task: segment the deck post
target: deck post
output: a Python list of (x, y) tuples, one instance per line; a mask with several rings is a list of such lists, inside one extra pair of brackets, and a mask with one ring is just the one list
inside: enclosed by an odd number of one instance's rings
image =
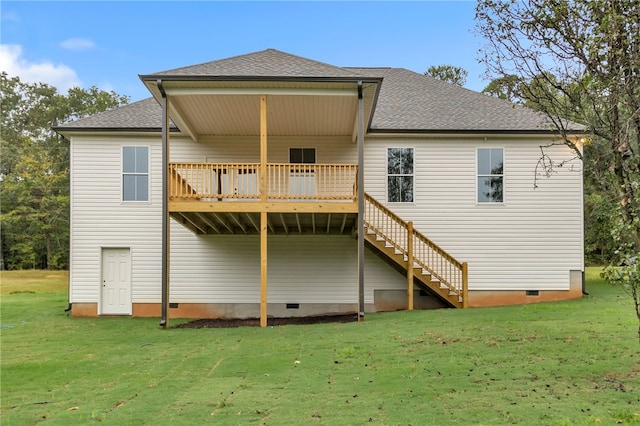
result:
[(364, 115), (363, 92), (363, 85), (362, 81), (358, 81), (357, 85), (358, 89), (358, 114), (357, 118), (358, 122), (357, 141), (358, 160), (357, 179), (358, 220), (357, 229), (358, 241), (357, 239), (358, 249), (358, 319), (363, 321), (365, 312), (364, 299), (364, 205), (364, 129), (363, 125)]
[[(260, 215), (261, 219), (260, 226), (260, 268), (261, 280), (260, 313), (260, 327), (267, 327), (267, 233), (268, 222), (267, 221), (267, 214), (266, 210), (262, 210)], [(262, 203), (267, 201), (267, 182), (266, 178), (267, 170), (267, 103), (266, 96), (262, 95), (260, 99), (260, 195)]]
[(267, 99), (265, 95), (260, 96), (260, 194), (262, 203), (267, 201)]
[(414, 278), (413, 269), (414, 265), (413, 244), (413, 222), (409, 221), (407, 225), (407, 292), (407, 310), (414, 310), (413, 283)]
[(162, 253), (161, 264), (162, 269), (161, 274), (161, 319), (160, 326), (166, 329), (169, 327), (169, 317), (168, 313), (170, 289), (169, 256), (170, 244), (169, 233), (168, 194), (169, 181), (168, 176), (169, 152), (169, 140), (170, 122), (168, 110), (168, 100), (162, 84), (162, 80), (158, 79), (157, 84), (162, 96), (161, 102), (162, 114), (162, 131), (161, 135), (162, 141), (162, 212), (161, 249)]
[(261, 276), (261, 287), (260, 310), (260, 327), (267, 327), (267, 211), (261, 211), (260, 238), (260, 254)]
[(463, 293), (462, 302), (462, 307), (467, 309), (468, 305), (468, 266), (467, 262), (463, 262), (462, 265), (462, 295)]

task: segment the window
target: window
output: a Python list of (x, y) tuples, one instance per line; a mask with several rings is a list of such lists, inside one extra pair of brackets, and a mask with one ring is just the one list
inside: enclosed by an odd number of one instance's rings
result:
[(313, 164), (317, 161), (315, 159), (316, 153), (315, 148), (290, 148), (290, 163), (296, 163)]
[(122, 201), (149, 201), (149, 151), (148, 147), (130, 147), (124, 146), (122, 152)]
[(503, 203), (503, 189), (504, 185), (503, 178), (503, 148), (482, 148), (477, 150), (477, 201), (480, 203)]
[(388, 198), (388, 202), (414, 202), (414, 152), (413, 148), (388, 148), (387, 184)]

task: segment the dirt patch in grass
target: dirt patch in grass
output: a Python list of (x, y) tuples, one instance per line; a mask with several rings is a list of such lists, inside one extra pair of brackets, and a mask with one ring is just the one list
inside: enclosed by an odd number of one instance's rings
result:
[[(338, 323), (344, 323), (355, 322), (359, 319), (357, 314), (346, 314), (344, 315), (332, 315), (316, 316), (298, 317), (276, 318), (268, 318), (267, 322), (267, 326), (300, 325), (315, 324)], [(248, 319), (200, 319), (177, 325), (176, 328), (222, 328), (245, 327), (255, 327), (260, 326), (260, 320), (257, 318), (252, 318)]]

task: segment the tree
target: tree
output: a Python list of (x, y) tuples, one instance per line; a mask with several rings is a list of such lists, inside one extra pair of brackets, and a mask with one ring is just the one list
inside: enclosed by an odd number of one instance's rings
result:
[[(640, 281), (637, 268), (619, 266), (640, 254), (640, 0), (615, 1), (607, 0), (480, 0), (476, 8), (476, 29), (488, 41), (481, 51), (489, 75), (498, 78), (511, 78), (514, 95), (546, 114), (550, 124), (561, 136), (560, 141), (575, 151), (577, 157), (584, 160), (585, 178), (592, 182), (594, 190), (612, 200), (610, 241), (616, 248), (616, 254), (606, 275), (610, 282), (625, 285), (634, 299), (640, 329)], [(589, 137), (583, 151), (571, 136), (569, 119), (583, 123)]]
[(464, 86), (468, 73), (465, 69), (456, 66), (450, 65), (440, 65), (436, 66), (430, 66), (424, 74), (435, 78), (439, 80), (445, 81), (459, 86)]
[(0, 197), (2, 201), (0, 216), (1, 223), (0, 268), (7, 269), (38, 268), (60, 269), (68, 267), (69, 215), (69, 143), (51, 130), (53, 126), (127, 103), (129, 98), (114, 93), (102, 91), (94, 87), (90, 89), (73, 88), (65, 95), (59, 94), (55, 88), (45, 84), (27, 84), (2, 72), (0, 76), (0, 99), (2, 103), (0, 148), (3, 152), (0, 161)]
[(504, 76), (493, 79), (481, 92), (485, 94), (515, 103), (525, 103), (525, 99), (520, 99), (517, 94), (521, 92), (521, 89), (517, 86), (521, 83), (519, 77), (515, 75), (506, 75)]
[[(584, 174), (584, 190), (585, 250), (585, 259), (588, 264), (595, 264), (602, 265), (617, 259), (617, 246), (612, 240), (610, 231), (615, 223), (611, 220), (615, 215), (615, 210), (612, 206), (610, 194), (602, 193), (599, 183), (598, 168), (591, 164), (593, 160), (603, 155), (594, 155), (598, 149), (602, 149), (602, 145), (589, 144), (585, 149), (583, 157), (585, 167)], [(529, 107), (538, 110), (543, 110), (544, 106), (540, 102), (540, 96), (530, 94), (540, 90), (540, 85), (544, 84), (549, 85), (546, 79), (538, 78), (534, 80), (539, 87), (529, 87), (525, 89), (519, 86), (526, 84), (518, 76), (512, 75), (493, 79), (483, 90), (485, 94)], [(548, 157), (542, 156), (539, 168), (543, 171), (543, 175), (547, 172), (554, 172)], [(544, 93), (555, 93), (559, 98), (555, 102), (562, 102), (563, 95), (551, 87), (544, 89)], [(523, 93), (529, 93), (525, 99), (518, 97)], [(554, 77), (550, 76), (549, 81), (555, 81)], [(575, 120), (581, 121), (580, 117), (574, 117)]]

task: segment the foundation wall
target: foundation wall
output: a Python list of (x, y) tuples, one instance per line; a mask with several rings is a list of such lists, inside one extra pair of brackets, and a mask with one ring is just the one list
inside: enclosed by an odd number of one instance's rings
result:
[(583, 289), (582, 276), (582, 271), (574, 270), (570, 272), (570, 289), (565, 291), (539, 290), (521, 291), (523, 290), (503, 291), (469, 291), (469, 307), (478, 307), (501, 306), (520, 304), (525, 304), (543, 302), (550, 302), (575, 299), (581, 298)]
[(98, 307), (97, 303), (73, 303), (71, 312), (73, 317), (94, 317), (98, 315)]
[[(234, 318), (238, 319), (258, 318), (260, 314), (260, 305), (256, 303), (228, 303), (224, 304), (206, 303), (171, 303), (169, 311), (170, 318)], [(357, 313), (358, 309), (357, 303), (298, 303), (292, 304), (270, 303), (267, 308), (268, 316), (280, 318), (340, 314)], [(374, 304), (365, 304), (365, 313), (403, 310), (407, 308), (406, 290), (374, 290)], [(161, 303), (133, 303), (133, 317), (161, 317)], [(415, 289), (414, 296), (414, 309), (434, 309), (446, 307), (445, 305), (434, 298)], [(83, 303), (72, 304), (72, 316), (77, 317), (94, 317), (98, 315), (97, 304)]]
[[(203, 303), (179, 303), (171, 305), (169, 312), (170, 318), (216, 318), (239, 319), (256, 318), (260, 317), (260, 305), (256, 303), (231, 303), (225, 304)], [(274, 303), (267, 306), (268, 317), (294, 317), (339, 314), (357, 313), (357, 303), (347, 304), (323, 304), (319, 303), (289, 304)], [(133, 317), (161, 317), (161, 303), (133, 303)], [(83, 303), (72, 304), (72, 317), (94, 317), (98, 316), (97, 304)], [(376, 312), (375, 306), (370, 304), (366, 306), (366, 312)]]
[[(469, 291), (469, 307), (484, 307), (559, 301), (582, 298), (582, 271), (570, 271), (570, 290), (564, 291), (537, 290), (523, 291), (518, 290), (508, 291)], [(171, 303), (169, 311), (170, 318), (237, 318), (242, 319), (260, 317), (260, 303)], [(267, 309), (268, 317), (294, 317), (339, 314), (358, 313), (357, 303), (298, 303), (294, 304), (278, 303), (269, 303)], [(365, 304), (365, 313), (403, 310), (407, 308), (406, 290), (374, 290), (374, 303)], [(414, 309), (435, 309), (447, 307), (444, 303), (430, 295), (414, 289)], [(132, 311), (134, 317), (161, 317), (161, 303), (134, 303)], [(73, 317), (98, 317), (98, 303), (73, 303), (71, 312)]]
[[(376, 312), (394, 311), (407, 309), (407, 294), (406, 290), (374, 290), (374, 307)], [(447, 307), (444, 303), (431, 296), (425, 294), (418, 290), (414, 290), (414, 309), (437, 309)]]

